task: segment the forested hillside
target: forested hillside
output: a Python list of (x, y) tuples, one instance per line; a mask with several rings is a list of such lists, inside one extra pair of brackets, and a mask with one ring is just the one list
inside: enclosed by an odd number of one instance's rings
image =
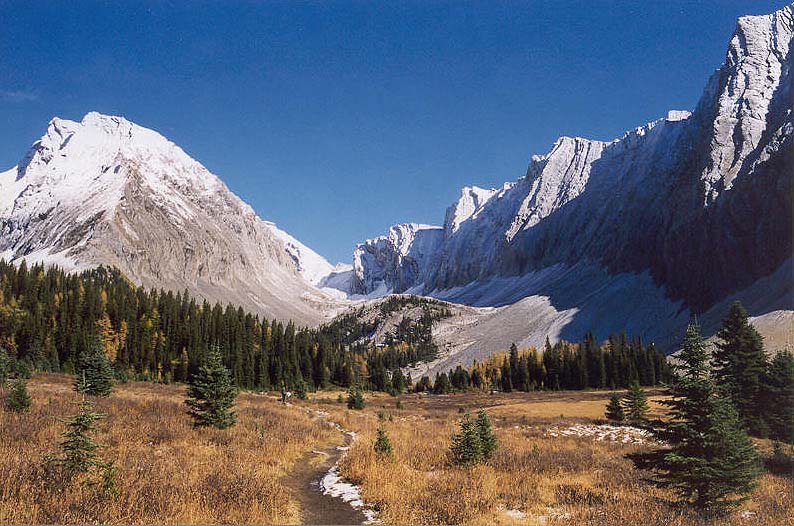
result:
[[(30, 370), (72, 372), (80, 351), (99, 345), (114, 364), (118, 379), (133, 378), (165, 382), (187, 381), (211, 347), (218, 347), (236, 382), (241, 388), (267, 390), (285, 386), (292, 389), (313, 389), (358, 384), (371, 389), (393, 392), (408, 389), (414, 382), (401, 374), (400, 368), (434, 358), (437, 350), (432, 338), (433, 322), (450, 314), (444, 303), (431, 299), (407, 296), (390, 297), (379, 304), (379, 316), (402, 316), (379, 342), (372, 339), (378, 322), (364, 320), (353, 311), (318, 329), (301, 328), (290, 321), (264, 320), (238, 307), (196, 300), (187, 292), (171, 292), (135, 286), (116, 269), (101, 267), (78, 274), (68, 274), (56, 267), (13, 265), (0, 260), (0, 347), (6, 350), (21, 373)], [(645, 385), (654, 385), (665, 378), (663, 355), (637, 341), (629, 343), (624, 335), (599, 345), (589, 336), (580, 344), (561, 342), (547, 350), (541, 361), (536, 350), (515, 351), (504, 362), (475, 365), (462, 380), (459, 372), (453, 388), (543, 389), (576, 389), (623, 386), (636, 379)], [(427, 378), (417, 384), (419, 388), (435, 387)]]

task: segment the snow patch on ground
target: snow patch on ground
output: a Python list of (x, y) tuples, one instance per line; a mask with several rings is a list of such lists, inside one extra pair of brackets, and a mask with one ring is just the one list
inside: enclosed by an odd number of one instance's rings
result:
[[(347, 503), (353, 508), (362, 512), (366, 519), (364, 524), (371, 524), (377, 522), (376, 511), (367, 506), (364, 501), (362, 496), (360, 487), (345, 481), (339, 471), (339, 462), (344, 458), (350, 446), (337, 446), (338, 450), (343, 452), (339, 459), (329, 470), (323, 477), (320, 482), (320, 489), (324, 494), (329, 495), (335, 498), (340, 498)], [(321, 410), (310, 411), (320, 418), (325, 420), (330, 426), (348, 435), (351, 439), (351, 443), (358, 438), (358, 434), (353, 431), (346, 430), (337, 423), (326, 419), (329, 413)]]
[(655, 442), (652, 433), (646, 429), (630, 426), (618, 426), (606, 424), (597, 425), (595, 424), (575, 424), (566, 428), (554, 427), (547, 431), (547, 435), (553, 437), (573, 437), (592, 438), (598, 441), (603, 441), (616, 442), (626, 444), (647, 444)]
[[(338, 466), (334, 465), (327, 473), (320, 482), (320, 489), (326, 494), (336, 498), (340, 498), (346, 502), (355, 509), (360, 510), (366, 518), (366, 523), (373, 523), (376, 519), (376, 514), (374, 510), (367, 508), (361, 496), (360, 489), (358, 486), (345, 482), (339, 473)], [(348, 448), (339, 447), (346, 451)]]
[(519, 520), (525, 518), (526, 514), (520, 510), (507, 508), (501, 510), (503, 514), (513, 519)]

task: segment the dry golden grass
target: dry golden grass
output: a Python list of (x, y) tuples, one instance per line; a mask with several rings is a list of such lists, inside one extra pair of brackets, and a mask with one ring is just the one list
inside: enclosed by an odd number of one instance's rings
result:
[(99, 452), (105, 460), (114, 460), (118, 468), (118, 497), (105, 496), (98, 488), (72, 483), (62, 487), (45, 474), (42, 454), (55, 453), (64, 427), (60, 420), (77, 411), (73, 403), (79, 397), (70, 389), (70, 377), (55, 375), (40, 375), (29, 382), (29, 390), (33, 398), (31, 411), (21, 415), (0, 411), (0, 523), (296, 523), (300, 521), (300, 509), (285, 482), (296, 462), (318, 445), (341, 441), (339, 433), (294, 407), (283, 407), (272, 397), (242, 393), (237, 402), (238, 424), (229, 430), (194, 430), (183, 403), (185, 387), (134, 383), (117, 386), (111, 398), (97, 400), (97, 411), (108, 415), (99, 425), (97, 441), (106, 446)]
[[(361, 434), (342, 463), (342, 474), (362, 487), (363, 498), (380, 510), (379, 518), (386, 523), (417, 524), (531, 524), (656, 525), (689, 525), (705, 523), (696, 513), (673, 504), (673, 495), (644, 481), (647, 474), (637, 470), (623, 455), (647, 446), (595, 441), (591, 438), (557, 438), (546, 435), (548, 428), (601, 419), (610, 392), (588, 392), (580, 393), (521, 393), (493, 395), (467, 393), (440, 397), (409, 395), (401, 397), (402, 409), (396, 409), (396, 399), (381, 395), (369, 395), (367, 408), (361, 412), (347, 410), (331, 395), (319, 395), (308, 403), (330, 412), (331, 418)], [(447, 457), (451, 434), (456, 431), (461, 406), (472, 411), (487, 407), (501, 444), (490, 464), (469, 469), (452, 466)], [(765, 473), (753, 498), (734, 514), (709, 524), (794, 525), (794, 480)], [(379, 423), (377, 412), (393, 418), (383, 422), (396, 450), (392, 459), (378, 460), (372, 448)], [(522, 518), (508, 515), (506, 510), (518, 510), (526, 515)]]
[[(194, 430), (183, 406), (184, 387), (134, 383), (118, 386), (110, 398), (97, 400), (97, 410), (109, 415), (99, 423), (98, 441), (105, 445), (100, 454), (118, 465), (118, 497), (105, 496), (98, 488), (76, 484), (62, 486), (47, 477), (41, 455), (54, 452), (63, 426), (60, 420), (75, 412), (76, 395), (71, 389), (69, 376), (40, 375), (28, 384), (35, 403), (29, 413), (19, 415), (0, 411), (0, 523), (212, 523), (297, 523), (302, 518), (292, 481), (297, 463), (311, 457), (311, 451), (342, 442), (339, 433), (303, 409), (316, 408), (330, 412), (329, 419), (361, 434), (342, 463), (342, 474), (362, 487), (364, 499), (378, 508), (382, 522), (406, 524), (500, 524), (689, 525), (703, 522), (694, 512), (674, 506), (671, 494), (648, 484), (623, 455), (643, 447), (595, 441), (588, 438), (554, 438), (545, 434), (549, 427), (600, 420), (609, 392), (484, 394), (470, 393), (440, 397), (403, 395), (401, 409), (396, 409), (396, 398), (369, 394), (365, 411), (350, 411), (337, 400), (338, 393), (322, 393), (295, 407), (282, 407), (274, 397), (243, 393), (238, 400), (238, 426), (226, 431)], [(474, 411), (481, 407), (489, 409), (501, 446), (489, 465), (466, 469), (452, 466), (447, 457), (450, 435), (456, 430), (460, 407)], [(741, 509), (754, 515), (732, 514), (723, 523), (762, 525), (794, 524), (793, 478), (764, 474), (752, 499)], [(393, 457), (379, 460), (372, 449), (380, 413), (386, 416), (385, 426), (396, 450)], [(507, 510), (518, 510), (525, 514), (521, 519), (507, 514)]]

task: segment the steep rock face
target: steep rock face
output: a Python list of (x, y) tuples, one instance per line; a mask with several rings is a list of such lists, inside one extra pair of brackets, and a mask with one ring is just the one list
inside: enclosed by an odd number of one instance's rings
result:
[(440, 227), (411, 223), (392, 226), (388, 234), (359, 244), (354, 251), (353, 271), (355, 275), (352, 286), (352, 292), (356, 294), (370, 294), (374, 292), (384, 294), (391, 292), (403, 292), (418, 281), (421, 271), (426, 268), (444, 232)]
[(163, 136), (121, 118), (89, 113), (80, 123), (54, 118), (42, 139), (36, 142), (19, 166), (0, 175), (0, 256), (8, 259), (63, 264), (69, 271), (103, 264), (116, 266), (133, 280), (146, 286), (177, 290), (186, 289), (207, 300), (237, 303), (263, 315), (314, 323), (324, 318), (324, 309), (331, 307), (330, 299), (309, 284), (324, 265), (317, 262), (319, 257), (271, 223), (264, 222), (214, 175)]
[[(672, 111), (666, 117), (626, 133), (622, 138), (609, 142), (564, 137), (558, 140), (547, 155), (533, 157), (525, 176), (499, 190), (479, 191), (464, 189), (458, 202), (447, 211), (442, 234), (423, 265), (403, 275), (398, 268), (380, 266), (389, 290), (405, 289), (481, 306), (502, 306), (518, 301), (517, 290), (548, 299), (557, 311), (576, 309), (588, 302), (587, 287), (560, 287), (531, 276), (545, 276), (547, 269), (576, 269), (573, 273), (648, 276), (668, 299), (657, 301), (658, 312), (674, 309), (667, 318), (678, 319), (680, 312), (704, 312), (783, 267), (794, 249), (794, 228), (789, 218), (794, 217), (794, 98), (791, 49), (794, 6), (789, 6), (771, 15), (742, 17), (729, 44), (725, 64), (712, 75), (694, 112)], [(515, 288), (515, 279), (523, 276), (534, 285)], [(794, 309), (794, 300), (789, 296), (782, 308)], [(614, 321), (626, 327), (634, 323), (628, 318)], [(492, 290), (501, 282), (509, 284), (504, 291)], [(579, 309), (575, 317), (584, 318), (590, 315)], [(628, 287), (622, 294), (640, 293)], [(384, 253), (378, 261), (391, 259)]]

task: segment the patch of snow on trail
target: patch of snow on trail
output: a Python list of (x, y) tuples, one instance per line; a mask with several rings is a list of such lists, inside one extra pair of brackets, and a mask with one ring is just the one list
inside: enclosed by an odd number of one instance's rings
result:
[(641, 428), (630, 426), (618, 426), (606, 424), (599, 425), (591, 424), (576, 424), (566, 428), (555, 427), (548, 430), (547, 435), (553, 437), (580, 437), (593, 438), (598, 441), (604, 441), (617, 442), (625, 444), (639, 444), (654, 443), (653, 434), (649, 431)]
[[(347, 503), (353, 508), (361, 511), (365, 518), (364, 524), (371, 524), (377, 522), (376, 511), (368, 507), (365, 503), (361, 494), (360, 487), (344, 481), (339, 471), (339, 463), (347, 454), (350, 446), (337, 446), (338, 450), (343, 452), (339, 459), (329, 470), (323, 477), (320, 482), (320, 489), (324, 494), (329, 495), (335, 498), (340, 498)], [(348, 435), (352, 442), (356, 440), (358, 436), (357, 432), (345, 430), (338, 423), (325, 419), (329, 415), (326, 411), (314, 410), (313, 413), (320, 418), (325, 420), (330, 426)]]
[(517, 519), (515, 520), (523, 519), (527, 516), (525, 513), (519, 510), (515, 509), (504, 509), (502, 510), (501, 510), (504, 514), (512, 519)]
[[(366, 523), (371, 523), (375, 521), (375, 511), (367, 508), (361, 496), (359, 487), (350, 483), (344, 481), (338, 471), (338, 465), (334, 465), (323, 478), (320, 483), (320, 487), (323, 493), (336, 498), (340, 498), (346, 502), (355, 509), (361, 510), (366, 518)], [(349, 448), (340, 448), (341, 449), (347, 450)]]

